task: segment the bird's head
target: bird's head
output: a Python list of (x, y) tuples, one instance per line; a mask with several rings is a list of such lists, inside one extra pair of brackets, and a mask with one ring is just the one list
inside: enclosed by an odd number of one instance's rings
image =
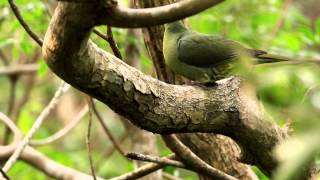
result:
[(184, 26), (184, 25), (182, 21), (176, 21), (171, 23), (165, 24), (165, 30), (168, 31), (177, 33), (178, 32), (182, 32), (188, 29)]

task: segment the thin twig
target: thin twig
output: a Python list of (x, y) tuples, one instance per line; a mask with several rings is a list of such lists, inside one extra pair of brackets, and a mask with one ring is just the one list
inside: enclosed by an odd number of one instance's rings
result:
[(23, 17), (22, 17), (20, 12), (14, 1), (15, 0), (8, 0), (8, 4), (9, 3), (12, 10), (17, 19), (23, 27), (25, 30), (36, 43), (41, 47), (43, 45), (43, 41), (35, 34), (24, 20)]
[(4, 171), (7, 172), (17, 160), (21, 154), (23, 150), (28, 144), (30, 140), (35, 133), (39, 128), (45, 118), (57, 104), (62, 94), (68, 90), (70, 86), (63, 82), (59, 88), (56, 92), (54, 96), (49, 103), (40, 114), (36, 120), (32, 127), (28, 133), (24, 138), (19, 144), (17, 148), (5, 164), (3, 168)]
[(93, 163), (91, 149), (90, 137), (91, 133), (92, 121), (92, 110), (91, 112), (92, 107), (91, 99), (92, 98), (88, 97), (88, 104), (91, 104), (89, 107), (89, 119), (87, 132), (86, 141), (88, 155), (89, 161), (91, 172), (92, 175), (94, 180), (98, 179), (96, 177), (94, 168)]
[(265, 48), (269, 46), (273, 39), (274, 39), (281, 29), (282, 28), (285, 21), (286, 16), (289, 8), (292, 3), (292, 0), (285, 0), (284, 4), (281, 11), (280, 18), (279, 16), (278, 20), (273, 28), (273, 30), (272, 30), (268, 39), (264, 45), (262, 46)]
[[(12, 115), (13, 111), (16, 101), (16, 89), (19, 76), (17, 75), (11, 75), (9, 76), (10, 82), (10, 97), (8, 103), (8, 109), (7, 113), (11, 118), (12, 120), (13, 113)], [(9, 140), (9, 139), (10, 132), (7, 126), (4, 131), (3, 140), (3, 144), (7, 144)]]
[(94, 33), (100, 37), (108, 42), (113, 52), (113, 53), (117, 58), (122, 59), (122, 56), (117, 44), (114, 39), (113, 37), (112, 28), (109, 26), (107, 26), (107, 35), (105, 35), (96, 29), (93, 30)]
[(0, 58), (5, 66), (8, 66), (9, 65), (9, 61), (7, 57), (0, 48)]
[[(177, 158), (175, 155), (171, 155), (168, 157), (155, 157), (153, 156), (136, 153), (130, 153), (126, 155), (127, 157), (132, 159), (137, 160), (143, 161), (156, 163), (159, 164), (168, 165), (180, 168), (189, 169), (187, 170), (195, 171), (195, 169), (190, 166), (187, 166), (183, 163), (174, 159), (178, 159)], [(221, 179), (223, 179), (222, 177)]]
[[(110, 179), (111, 180), (132, 180), (139, 179), (141, 177), (145, 176), (166, 166), (167, 165), (161, 164), (149, 163), (145, 165), (140, 167), (134, 171), (130, 172), (114, 178)], [(168, 156), (170, 157), (165, 157), (168, 158), (172, 158), (172, 156)]]
[(13, 133), (14, 137), (14, 142), (20, 139), (21, 139), (22, 135), (20, 131), (10, 118), (6, 115), (4, 113), (0, 112), (0, 121), (1, 121), (6, 124), (7, 128), (8, 126), (9, 128)]
[(9, 104), (7, 112), (8, 115), (11, 116), (15, 103), (16, 99), (16, 88), (17, 82), (19, 77), (16, 75), (11, 75), (13, 76), (9, 76), (10, 80), (10, 96), (8, 104)]
[(85, 105), (79, 112), (76, 117), (72, 119), (70, 123), (68, 123), (65, 127), (61, 129), (57, 132), (49, 137), (48, 137), (44, 139), (35, 140), (31, 140), (29, 144), (33, 146), (41, 146), (45, 145), (50, 144), (60, 139), (73, 130), (79, 123), (84, 116), (88, 111), (88, 105)]
[(0, 75), (9, 75), (26, 74), (32, 74), (36, 72), (38, 70), (39, 66), (36, 64), (21, 64), (19, 65), (15, 65), (3, 67), (0, 67)]
[(93, 32), (101, 38), (105, 40), (106, 41), (108, 41), (108, 37), (102, 33), (98, 30), (97, 29), (93, 29)]
[[(24, 150), (19, 159), (34, 167), (40, 171), (51, 177), (55, 179), (74, 179), (87, 180), (92, 179), (92, 176), (76, 170), (72, 168), (62, 165), (55, 161), (50, 159), (40, 152), (29, 146), (27, 146)], [(12, 143), (12, 144), (5, 146), (0, 146), (0, 159), (3, 160), (9, 158), (12, 153), (16, 150), (19, 145), (18, 143)], [(98, 177), (96, 178), (99, 180), (103, 180), (102, 178)]]
[[(14, 107), (16, 103), (16, 97), (17, 85), (19, 77), (19, 75), (10, 75), (8, 76), (10, 83), (10, 97), (8, 103), (8, 109), (7, 113), (12, 120), (14, 121), (13, 116)], [(9, 139), (10, 133), (8, 128), (6, 127), (4, 131), (3, 144), (7, 144)]]
[[(103, 154), (103, 155), (100, 156), (95, 164), (95, 169), (99, 169), (102, 163), (106, 161), (115, 151), (116, 150), (114, 146), (112, 146), (106, 150)], [(126, 133), (122, 135), (117, 141), (118, 142), (121, 144), (128, 138), (130, 134), (128, 133)]]
[(91, 100), (89, 100), (93, 111), (102, 127), (104, 131), (116, 149), (118, 150), (121, 155), (125, 156), (125, 154), (123, 150), (120, 145), (114, 137), (107, 126), (104, 122), (102, 116), (101, 116), (93, 102), (92, 98), (89, 99)]
[(174, 153), (178, 155), (179, 159), (185, 164), (195, 171), (213, 178), (216, 179), (232, 180), (236, 180), (237, 178), (231, 176), (215, 168), (214, 168), (201, 159), (195, 154), (179, 140), (178, 139), (175, 135), (162, 135), (162, 138), (166, 144)]
[[(166, 158), (156, 157), (148, 155), (141, 154), (137, 153), (129, 153), (125, 156), (127, 157), (134, 160), (138, 160), (143, 161), (156, 163), (160, 164), (169, 165), (181, 168), (186, 168), (186, 167), (182, 162)], [(176, 156), (172, 156), (173, 159)]]
[(122, 56), (117, 44), (114, 39), (113, 37), (112, 28), (111, 26), (107, 26), (107, 33), (108, 43), (109, 43), (111, 48), (113, 52), (116, 57), (122, 60)]
[(27, 103), (29, 99), (33, 88), (36, 82), (36, 74), (34, 74), (30, 76), (24, 81), (25, 87), (25, 88), (23, 92), (22, 96), (19, 101), (14, 108), (12, 115), (13, 114), (12, 120), (16, 122), (16, 124), (18, 120), (25, 104)]
[(10, 180), (9, 176), (1, 169), (3, 168), (0, 168), (1, 175), (3, 176), (5, 180)]

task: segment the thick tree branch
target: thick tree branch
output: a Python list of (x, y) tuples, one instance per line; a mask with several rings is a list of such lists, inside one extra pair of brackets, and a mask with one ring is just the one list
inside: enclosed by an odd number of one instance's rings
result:
[[(99, 11), (100, 15), (96, 21), (94, 21), (101, 25), (104, 24), (116, 27), (134, 28), (139, 27), (144, 27), (158, 25), (174, 21), (188, 17), (198, 13), (207, 9), (223, 1), (224, 0), (200, 0), (202, 1), (194, 0), (185, 0), (175, 3), (168, 5), (153, 8), (135, 9), (123, 7), (119, 6), (116, 1), (112, 0), (106, 0), (103, 5), (99, 0), (94, 1), (90, 1), (90, 3), (100, 3), (101, 6), (96, 7), (103, 7), (99, 10), (95, 10), (95, 12)], [(59, 0), (62, 2), (78, 2), (78, 4), (88, 4), (88, 0)]]
[(87, 93), (106, 104), (119, 114), (125, 116), (138, 126), (149, 131), (161, 134), (191, 132), (211, 132), (224, 134), (236, 140), (243, 149), (243, 160), (247, 163), (258, 165), (266, 173), (270, 175), (273, 169), (277, 167), (277, 161), (272, 155), (272, 149), (286, 137), (286, 133), (271, 121), (257, 102), (255, 96), (245, 84), (237, 78), (232, 78), (218, 82), (216, 86), (210, 87), (170, 85), (145, 75), (131, 67), (112, 55), (100, 49), (88, 40), (96, 16), (93, 12), (96, 6), (88, 4), (84, 5), (59, 2), (45, 37), (43, 48), (43, 54), (50, 68), (60, 77), (73, 86)]
[(211, 7), (223, 1), (224, 0), (200, 0), (202, 1), (194, 0), (185, 0), (169, 5), (152, 8), (138, 9), (134, 9), (126, 8), (119, 6), (114, 7), (112, 10), (107, 13), (105, 13), (105, 17), (101, 16), (102, 23), (118, 27), (144, 27), (162, 24), (174, 21), (188, 17), (198, 13)]

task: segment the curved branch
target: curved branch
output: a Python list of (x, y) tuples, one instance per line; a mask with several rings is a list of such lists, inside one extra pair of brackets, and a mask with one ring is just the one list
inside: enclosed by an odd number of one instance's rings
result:
[[(81, 179), (92, 179), (92, 177), (88, 175), (73, 169), (57, 163), (47, 157), (36, 150), (28, 146), (26, 146), (19, 157), (22, 160), (40, 170), (49, 176), (58, 179), (68, 179), (72, 180)], [(14, 153), (19, 146), (18, 140), (22, 138), (22, 133), (14, 123), (4, 114), (0, 112), (0, 120), (4, 122), (14, 133), (15, 136), (14, 141), (12, 144), (5, 146), (0, 146), (0, 161), (4, 161), (10, 158)], [(102, 180), (102, 178), (98, 178), (98, 180)]]
[(217, 82), (216, 86), (211, 87), (170, 85), (145, 75), (126, 64), (114, 56), (100, 49), (88, 39), (94, 22), (96, 5), (75, 3), (59, 3), (45, 37), (43, 48), (43, 55), (52, 71), (73, 86), (87, 93), (106, 104), (116, 112), (126, 117), (138, 126), (151, 132), (166, 134), (170, 133), (203, 132), (221, 133), (236, 140), (242, 148), (244, 162), (254, 164), (261, 168), (268, 176), (277, 166), (278, 162), (272, 155), (272, 148), (286, 137), (286, 132), (273, 123), (260, 106), (255, 97), (255, 93), (238, 78), (231, 78)]
[(125, 152), (117, 141), (114, 137), (105, 123), (102, 117), (98, 111), (94, 103), (92, 98), (90, 98), (89, 102), (93, 111), (93, 112), (97, 118), (104, 131), (113, 145), (119, 153), (123, 156), (125, 156)]
[[(77, 180), (77, 179), (90, 180), (93, 178), (89, 175), (60, 164), (50, 159), (41, 153), (34, 149), (28, 146), (24, 149), (24, 150), (19, 158), (20, 159), (33, 166), (46, 174), (51, 177), (58, 179), (62, 179)], [(0, 160), (2, 161), (6, 160), (13, 154), (15, 150), (18, 146), (17, 142), (16, 144), (12, 144), (7, 146), (0, 146)], [(102, 180), (102, 178), (97, 178), (98, 180)]]
[(198, 13), (207, 9), (223, 1), (223, 0), (183, 0), (173, 4), (152, 8), (138, 9), (124, 8), (126, 7), (116, 6), (100, 17), (100, 23), (107, 24), (111, 26), (131, 28), (136, 27), (144, 27), (158, 25), (174, 21), (188, 17)]
[(127, 156), (125, 157), (129, 158), (133, 160), (137, 160), (142, 161), (151, 162), (159, 164), (169, 165), (182, 168), (186, 168), (186, 166), (181, 162), (173, 159), (176, 159), (176, 156), (174, 155), (172, 155), (172, 159), (160, 157), (156, 157), (148, 155), (141, 154), (137, 153), (129, 153), (125, 155)]
[(79, 112), (76, 117), (71, 120), (67, 125), (58, 131), (54, 134), (49, 137), (42, 139), (35, 139), (30, 141), (29, 144), (32, 146), (40, 146), (47, 145), (60, 139), (63, 137), (76, 127), (84, 116), (87, 114), (88, 110), (88, 105), (85, 105)]
[(0, 113), (0, 121), (1, 121), (6, 124), (7, 127), (9, 127), (9, 129), (13, 132), (14, 138), (13, 142), (14, 141), (15, 142), (22, 138), (22, 134), (15, 124), (13, 122), (8, 116), (1, 112)]
[(162, 137), (167, 146), (171, 149), (174, 149), (176, 154), (179, 154), (179, 157), (182, 161), (184, 163), (188, 166), (189, 166), (197, 172), (208, 176), (214, 179), (236, 180), (237, 178), (231, 176), (224, 173), (217, 169), (212, 167), (205, 162), (196, 155), (187, 147), (181, 142), (179, 140), (175, 135), (163, 135)]
[(15, 65), (3, 67), (0, 67), (0, 75), (13, 75), (28, 74), (32, 74), (36, 72), (39, 68), (38, 64), (18, 64), (20, 65)]
[(45, 118), (57, 104), (61, 95), (68, 90), (70, 86), (62, 82), (61, 85), (57, 91), (56, 91), (54, 96), (49, 103), (43, 110), (37, 118), (34, 123), (30, 130), (20, 143), (19, 141), (19, 143), (17, 148), (5, 164), (3, 168), (4, 171), (7, 172), (17, 160), (23, 151), (24, 149), (28, 144), (32, 137), (35, 133), (40, 127)]
[(205, 168), (200, 168), (196, 167), (197, 169), (187, 166), (182, 162), (176, 160), (172, 160), (177, 158), (175, 156), (174, 154), (172, 159), (166, 158), (154, 157), (152, 156), (135, 153), (130, 153), (126, 155), (126, 156), (131, 159), (139, 160), (143, 161), (152, 162), (159, 164), (169, 165), (181, 168), (189, 169), (190, 170), (194, 170), (197, 172), (204, 172), (203, 169), (206, 169), (206, 174), (208, 174), (214, 179), (220, 180), (218, 179), (225, 180), (237, 180), (237, 178), (235, 178), (220, 171), (220, 170), (213, 168), (209, 166)]
[(43, 41), (38, 36), (38, 35), (33, 32), (29, 26), (24, 20), (19, 10), (14, 1), (15, 0), (8, 0), (8, 2), (14, 14), (19, 22), (25, 30), (34, 41), (41, 47), (43, 43)]

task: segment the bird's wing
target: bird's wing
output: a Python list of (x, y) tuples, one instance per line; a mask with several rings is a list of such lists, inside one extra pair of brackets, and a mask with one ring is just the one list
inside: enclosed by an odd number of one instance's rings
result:
[(200, 67), (213, 67), (222, 64), (224, 64), (238, 57), (237, 53), (237, 49), (241, 50), (246, 49), (238, 43), (224, 38), (220, 36), (207, 35), (193, 32), (188, 33), (183, 35), (178, 39), (178, 57), (180, 61), (189, 65)]

